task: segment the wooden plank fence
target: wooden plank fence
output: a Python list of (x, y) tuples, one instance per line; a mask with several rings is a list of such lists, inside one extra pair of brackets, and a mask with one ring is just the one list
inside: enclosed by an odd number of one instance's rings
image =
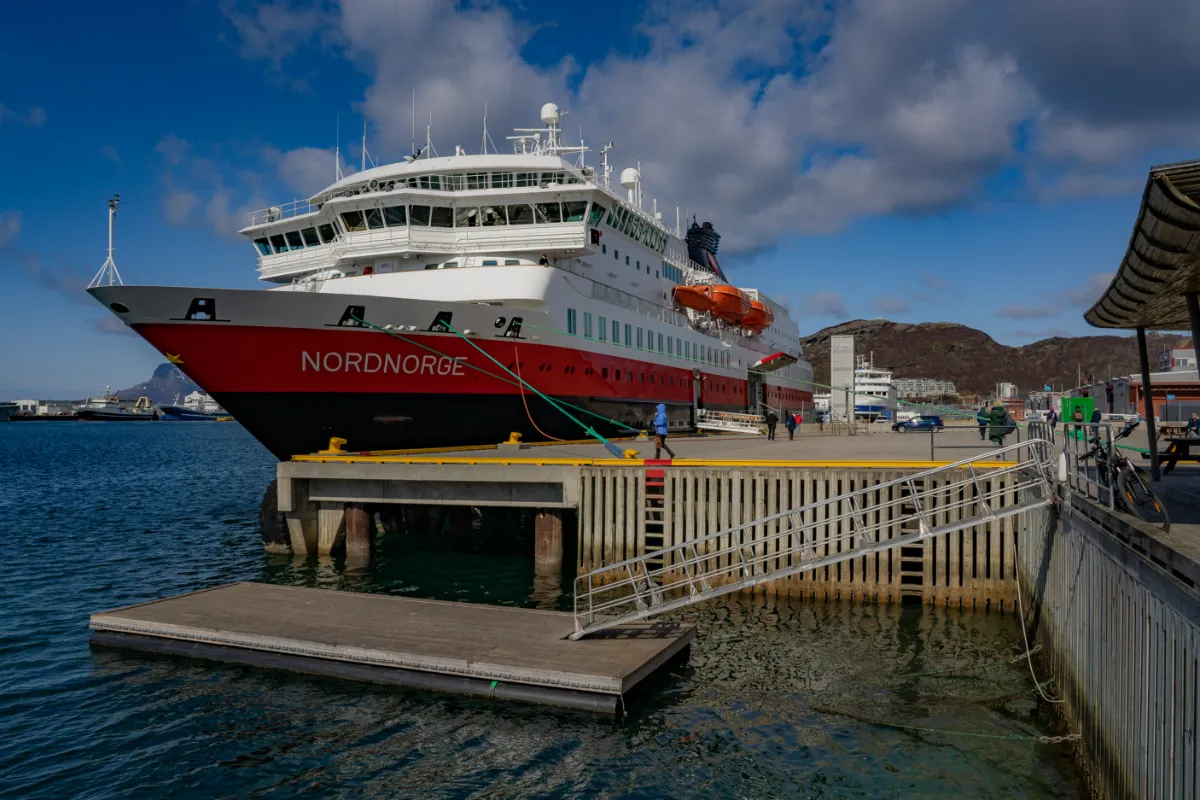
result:
[[(867, 555), (757, 587), (754, 591), (769, 594), (851, 599), (870, 602), (898, 602), (904, 593), (919, 596), (927, 604), (1011, 610), (1015, 601), (1015, 547), (1017, 524), (1008, 518), (892, 550)], [(668, 547), (793, 508), (905, 477), (905, 471), (882, 469), (796, 469), (729, 467), (666, 467), (664, 494), (663, 546)], [(582, 483), (577, 567), (582, 573), (646, 553), (645, 470), (622, 467), (585, 467), (580, 470)], [(917, 488), (942, 489), (927, 508), (939, 523), (963, 511), (943, 508), (951, 492), (962, 493), (962, 486), (950, 488), (951, 477), (926, 479), (934, 484)], [(902, 487), (882, 488), (862, 511), (873, 519), (894, 512), (892, 507), (878, 505), (901, 497)], [(838, 537), (837, 523), (822, 525), (830, 510), (819, 508), (806, 513), (817, 527), (818, 540)], [(778, 530), (779, 521), (758, 525), (741, 535), (748, 546)], [(791, 554), (778, 541), (770, 545), (780, 567), (790, 565)], [(848, 541), (819, 546), (820, 555), (850, 547)], [(893, 538), (912, 531), (895, 525), (884, 529), (884, 538)], [(981, 482), (993, 480), (983, 472)]]

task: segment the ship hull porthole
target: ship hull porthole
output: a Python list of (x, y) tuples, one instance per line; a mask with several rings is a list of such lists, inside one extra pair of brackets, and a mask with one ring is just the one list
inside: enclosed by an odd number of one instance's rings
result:
[(130, 309), (125, 305), (119, 302), (113, 302), (109, 304), (109, 308), (115, 313), (122, 314), (129, 313)]

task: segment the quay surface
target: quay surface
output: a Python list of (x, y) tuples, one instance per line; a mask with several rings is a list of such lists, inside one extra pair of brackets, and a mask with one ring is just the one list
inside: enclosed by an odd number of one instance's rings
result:
[(93, 644), (487, 697), (614, 713), (639, 683), (676, 657), (684, 657), (695, 635), (692, 624), (652, 622), (627, 625), (607, 636), (569, 642), (574, 623), (570, 613), (252, 583), (236, 583), (91, 615)]

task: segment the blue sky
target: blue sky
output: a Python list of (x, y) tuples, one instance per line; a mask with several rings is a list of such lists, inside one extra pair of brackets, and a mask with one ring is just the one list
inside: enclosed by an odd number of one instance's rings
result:
[(1200, 58), (1186, 37), (1200, 22), (1196, 3), (1096, 0), (1082, 16), (1067, 0), (1015, 0), (1000, 10), (966, 0), (880, 0), (858, 3), (752, 0), (585, 4), (438, 3), (433, 0), (241, 3), (124, 3), (74, 7), (69, 14), (48, 4), (13, 5), (0, 36), (0, 167), (6, 190), (0, 198), (0, 396), (76, 395), (142, 381), (162, 358), (82, 293), (105, 254), (106, 199), (119, 192), (116, 261), (127, 283), (256, 287), (253, 249), (234, 234), (247, 210), (304, 196), (332, 180), (335, 121), (340, 114), (346, 168), (359, 163), (358, 140), (365, 120), (372, 154), (390, 162), (409, 152), (411, 91), (422, 117), (433, 111), (436, 147), (477, 149), (484, 102), (498, 144), (513, 126), (534, 124), (542, 102), (558, 102), (590, 143), (613, 138), (617, 170), (641, 158), (648, 196), (709, 215), (723, 234), (722, 261), (736, 280), (787, 300), (804, 334), (849, 318), (962, 322), (1010, 344), (1091, 332), (1080, 315), (1120, 262), (1149, 165), (1198, 156), (1199, 111), (1182, 102), (1200, 75)]

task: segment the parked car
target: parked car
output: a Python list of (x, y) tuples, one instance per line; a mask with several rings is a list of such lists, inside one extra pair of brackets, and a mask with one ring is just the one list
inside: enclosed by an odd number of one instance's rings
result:
[(926, 416), (922, 415), (902, 422), (895, 423), (892, 427), (892, 431), (904, 433), (910, 431), (941, 431), (944, 427), (942, 418), (937, 416)]

